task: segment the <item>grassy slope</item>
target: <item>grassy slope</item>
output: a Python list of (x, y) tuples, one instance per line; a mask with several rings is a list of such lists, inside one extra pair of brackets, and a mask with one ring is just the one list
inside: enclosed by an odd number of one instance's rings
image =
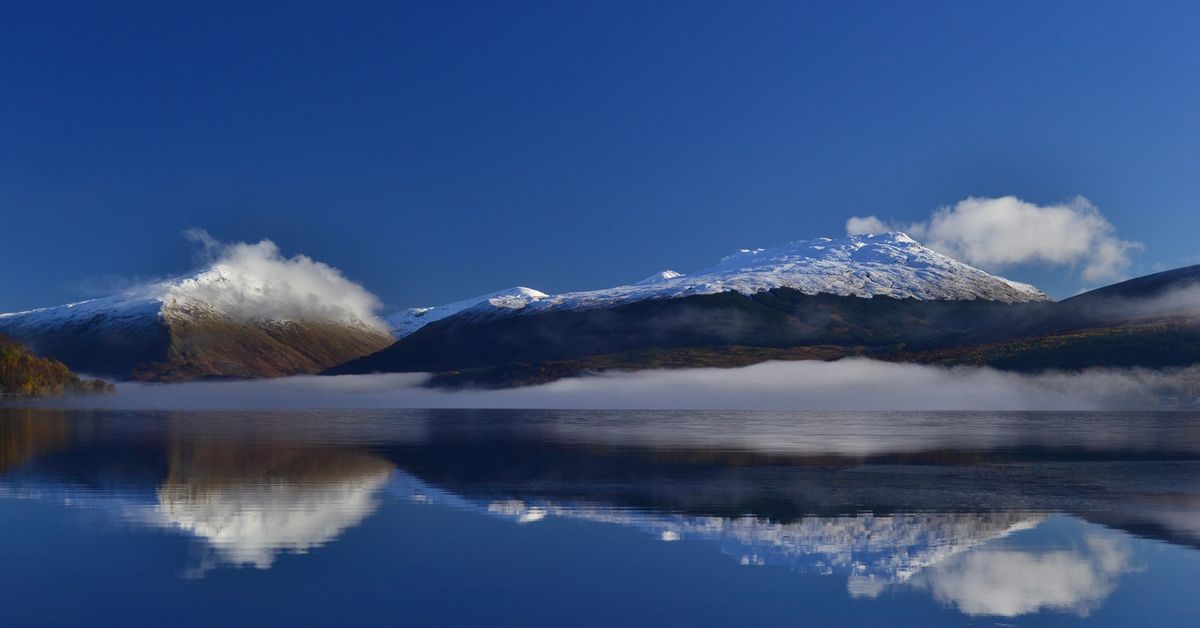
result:
[(150, 381), (183, 381), (207, 378), (254, 378), (316, 373), (352, 359), (383, 349), (392, 343), (392, 338), (383, 332), (331, 323), (309, 322), (265, 323), (243, 323), (217, 317), (194, 317), (168, 321), (170, 340), (165, 360), (139, 365), (133, 373), (135, 379)]

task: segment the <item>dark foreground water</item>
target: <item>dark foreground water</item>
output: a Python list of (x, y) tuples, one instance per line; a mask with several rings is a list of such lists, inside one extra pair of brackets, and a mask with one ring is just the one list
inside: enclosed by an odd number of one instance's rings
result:
[(0, 621), (2, 625), (623, 625), (982, 626), (1093, 625), (1194, 626), (1200, 619), (1200, 416), (1191, 414), (829, 413), (450, 411), (136, 413), (0, 409)]

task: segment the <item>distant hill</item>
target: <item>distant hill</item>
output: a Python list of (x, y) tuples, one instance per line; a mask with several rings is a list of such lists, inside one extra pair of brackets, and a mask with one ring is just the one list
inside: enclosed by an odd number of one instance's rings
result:
[(62, 363), (51, 359), (38, 357), (22, 346), (0, 333), (0, 399), (14, 397), (38, 397), (69, 393), (105, 392), (111, 389), (111, 385), (98, 380), (83, 380), (73, 373)]
[(978, 338), (977, 342), (930, 352), (920, 358), (947, 364), (984, 364), (1012, 370), (1077, 369), (1098, 366), (1127, 367), (1163, 367), (1186, 366), (1200, 362), (1200, 265), (1148, 275), (1087, 292), (1054, 304), (1037, 316), (1021, 317), (991, 338)]

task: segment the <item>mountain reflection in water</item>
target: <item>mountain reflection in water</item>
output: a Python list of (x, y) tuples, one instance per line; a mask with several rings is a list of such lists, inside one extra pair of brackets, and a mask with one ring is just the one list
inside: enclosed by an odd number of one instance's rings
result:
[[(1145, 537), (1190, 550), (1200, 543), (1200, 422), (1189, 414), (915, 414), (449, 411), (232, 413), (135, 413), (0, 409), (0, 498), (25, 498), (110, 514), (124, 522), (188, 535), (205, 550), (183, 573), (200, 576), (221, 565), (271, 568), (279, 554), (323, 551), (390, 500), (532, 525), (553, 519), (610, 524), (642, 531), (665, 542), (695, 542), (717, 547), (735, 563), (843, 578), (849, 598), (868, 601), (894, 590), (919, 591), (964, 614), (1011, 617), (1048, 610), (1087, 617), (1119, 587), (1123, 576), (1144, 568), (1135, 557), (1132, 540)], [(1032, 542), (1050, 534), (1054, 542)]]
[(361, 451), (260, 445), (251, 447), (228, 443), (176, 441), (168, 450), (169, 474), (157, 490), (158, 506), (146, 523), (170, 526), (192, 533), (213, 548), (222, 561), (234, 564), (250, 564), (264, 570), (269, 567), (278, 551), (302, 552), (334, 540), (342, 531), (361, 522), (378, 507), (377, 493), (386, 483), (394, 467), (385, 460)]

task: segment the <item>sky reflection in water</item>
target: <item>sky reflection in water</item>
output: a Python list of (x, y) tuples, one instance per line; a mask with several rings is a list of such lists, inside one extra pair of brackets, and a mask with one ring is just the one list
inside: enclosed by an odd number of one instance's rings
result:
[[(830, 626), (850, 621), (920, 625), (961, 625), (970, 619), (1119, 625), (1138, 616), (1167, 626), (1200, 609), (1179, 584), (1200, 575), (1200, 420), (1189, 414), (740, 413), (491, 411), (136, 413), (0, 409), (0, 518), (7, 523), (0, 545), (0, 606), (19, 623), (78, 622), (108, 604), (112, 623), (165, 620), (185, 624), (258, 621), (378, 623), (384, 621), (606, 624), (635, 616), (652, 623), (805, 623)], [(103, 588), (121, 585), (119, 600), (98, 598)], [(504, 616), (532, 603), (540, 612)]]

